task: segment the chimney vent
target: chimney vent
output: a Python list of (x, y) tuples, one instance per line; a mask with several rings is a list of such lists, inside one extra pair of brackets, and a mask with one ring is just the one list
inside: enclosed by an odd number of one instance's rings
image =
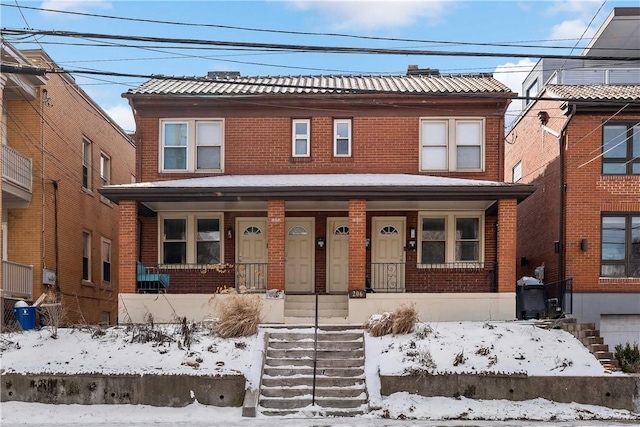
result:
[(430, 75), (439, 76), (440, 74), (439, 70), (437, 69), (425, 68), (420, 68), (416, 65), (409, 65), (407, 69), (407, 75)]
[(240, 72), (238, 71), (209, 71), (207, 75), (207, 77), (212, 78), (235, 78), (240, 77)]

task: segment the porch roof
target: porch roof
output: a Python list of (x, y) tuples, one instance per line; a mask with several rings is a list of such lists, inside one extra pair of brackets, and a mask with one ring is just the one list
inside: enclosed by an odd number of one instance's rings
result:
[(106, 186), (99, 190), (104, 196), (117, 203), (123, 200), (132, 200), (144, 202), (159, 201), (262, 201), (273, 199), (281, 199), (287, 201), (320, 200), (332, 200), (339, 201), (355, 199), (395, 201), (414, 200), (484, 200), (514, 198), (520, 201), (529, 196), (536, 189), (533, 185), (422, 175), (398, 174), (280, 174), (276, 175), (224, 175), (174, 180), (147, 182)]

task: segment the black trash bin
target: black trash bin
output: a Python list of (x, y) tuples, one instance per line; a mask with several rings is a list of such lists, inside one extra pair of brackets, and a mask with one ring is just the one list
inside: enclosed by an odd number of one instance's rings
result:
[(516, 294), (516, 316), (518, 320), (537, 319), (544, 318), (546, 314), (546, 306), (545, 289), (544, 285), (539, 279), (525, 276), (517, 281)]

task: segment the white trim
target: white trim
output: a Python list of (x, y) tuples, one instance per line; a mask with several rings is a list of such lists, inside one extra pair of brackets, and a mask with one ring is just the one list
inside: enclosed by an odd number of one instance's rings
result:
[(224, 220), (223, 212), (184, 212), (180, 213), (176, 212), (164, 212), (158, 214), (158, 252), (157, 256), (158, 264), (167, 265), (173, 265), (164, 263), (164, 219), (181, 219), (185, 220), (185, 264), (197, 264), (197, 219), (217, 219), (219, 222), (220, 264), (224, 262), (224, 243), (225, 239)]
[[(486, 130), (486, 119), (483, 117), (419, 117), (419, 171), (448, 171), (471, 172), (483, 172), (485, 168), (486, 142), (485, 138)], [(457, 150), (458, 146), (457, 135), (457, 124), (466, 122), (469, 123), (480, 123), (480, 151), (479, 168), (461, 168), (457, 166)], [(423, 133), (423, 124), (428, 122), (445, 124), (446, 154), (445, 166), (441, 168), (423, 168), (423, 151), (425, 147), (423, 140), (425, 136)], [(430, 146), (433, 147), (443, 147), (442, 145)], [(464, 146), (475, 146), (473, 145), (461, 145)]]
[[(333, 119), (333, 157), (352, 157), (352, 147), (353, 143), (352, 130), (352, 119)], [(338, 124), (341, 124), (345, 122), (348, 126), (348, 134), (347, 138), (348, 144), (348, 154), (337, 154), (337, 145), (338, 139), (345, 139), (343, 138), (339, 138), (337, 132)]]
[[(311, 125), (311, 119), (292, 119), (292, 157), (310, 157)], [(306, 154), (298, 154), (296, 151), (296, 143), (297, 139), (302, 139), (306, 140)], [(306, 124), (306, 134), (296, 134), (296, 124), (301, 123)]]
[(513, 166), (512, 171), (512, 182), (515, 183), (519, 182), (522, 178), (522, 160), (520, 160)]
[[(225, 134), (225, 120), (222, 118), (198, 118), (176, 119), (166, 118), (159, 120), (159, 142), (158, 146), (159, 150), (158, 172), (163, 173), (199, 173), (224, 172)], [(216, 169), (197, 169), (197, 126), (201, 123), (220, 123), (220, 168)], [(174, 146), (174, 148), (184, 148), (186, 152), (185, 169), (164, 169), (165, 135), (165, 125), (168, 124), (186, 125), (186, 146)]]

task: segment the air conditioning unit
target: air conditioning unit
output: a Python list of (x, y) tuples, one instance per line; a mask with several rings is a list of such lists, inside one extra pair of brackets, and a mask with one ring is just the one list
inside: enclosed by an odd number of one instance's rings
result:
[(56, 273), (53, 271), (47, 269), (43, 269), (43, 284), (46, 285), (55, 285), (56, 279)]

